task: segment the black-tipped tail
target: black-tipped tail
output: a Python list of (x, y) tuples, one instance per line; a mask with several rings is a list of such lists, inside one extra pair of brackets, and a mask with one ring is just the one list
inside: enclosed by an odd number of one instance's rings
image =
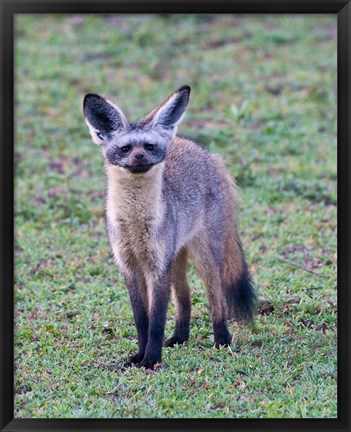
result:
[(231, 286), (225, 287), (225, 295), (229, 311), (230, 317), (234, 317), (236, 320), (247, 323), (253, 320), (253, 318), (257, 310), (257, 298), (254, 286), (249, 273), (247, 269), (245, 268), (240, 278)]

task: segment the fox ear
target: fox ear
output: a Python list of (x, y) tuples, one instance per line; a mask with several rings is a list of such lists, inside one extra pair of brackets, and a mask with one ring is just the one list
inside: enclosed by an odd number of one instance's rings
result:
[(84, 99), (83, 106), (83, 110), (86, 122), (93, 140), (96, 144), (100, 144), (105, 140), (110, 139), (113, 132), (121, 129), (127, 126), (128, 122), (123, 112), (118, 107), (108, 100), (96, 94), (87, 94)]
[(159, 125), (169, 128), (173, 127), (179, 124), (183, 118), (189, 101), (190, 93), (190, 86), (184, 85), (170, 95), (168, 99), (158, 107), (153, 110), (151, 114), (152, 116), (152, 122), (154, 126)]

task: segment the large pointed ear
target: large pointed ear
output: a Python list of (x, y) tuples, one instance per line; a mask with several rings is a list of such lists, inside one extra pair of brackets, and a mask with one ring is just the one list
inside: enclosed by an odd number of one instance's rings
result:
[(166, 101), (156, 108), (150, 113), (150, 117), (154, 126), (160, 125), (166, 128), (171, 128), (179, 124), (183, 118), (189, 101), (190, 93), (190, 86), (184, 85), (177, 90), (172, 94), (169, 97)]
[(108, 100), (96, 94), (87, 94), (84, 99), (83, 106), (83, 110), (86, 122), (93, 140), (97, 144), (101, 144), (102, 142), (111, 138), (111, 134), (116, 131), (126, 127), (128, 122), (123, 112), (118, 107)]

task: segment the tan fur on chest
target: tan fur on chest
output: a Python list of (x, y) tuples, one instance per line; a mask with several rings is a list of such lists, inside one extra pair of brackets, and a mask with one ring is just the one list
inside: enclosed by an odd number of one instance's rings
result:
[(162, 257), (163, 243), (157, 237), (158, 228), (163, 218), (164, 208), (161, 199), (162, 176), (163, 164), (159, 164), (143, 175), (137, 175), (131, 174), (117, 167), (111, 166), (107, 167), (108, 182), (106, 208), (106, 213), (112, 233), (109, 233), (112, 247), (117, 263), (123, 271), (130, 266), (138, 264), (148, 270), (155, 270), (162, 267)]

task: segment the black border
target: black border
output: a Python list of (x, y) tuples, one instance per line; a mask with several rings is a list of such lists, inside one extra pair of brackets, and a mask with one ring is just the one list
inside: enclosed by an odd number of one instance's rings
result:
[[(0, 431), (11, 431), (77, 430), (86, 431), (110, 430), (129, 431), (137, 430), (188, 431), (194, 430), (279, 431), (350, 431), (350, 394), (351, 384), (349, 366), (351, 359), (350, 327), (350, 299), (351, 277), (350, 267), (351, 173), (350, 167), (351, 115), (351, 1), (331, 0), (297, 0), (293, 1), (279, 0), (235, 0), (204, 2), (200, 0), (156, 1), (141, 0), (137, 1), (74, 1), (64, 0), (57, 2), (49, 0), (35, 1), (0, 0), (1, 27), (0, 53), (0, 67), (1, 75), (0, 92), (2, 96), (0, 107), (0, 161), (1, 165), (0, 198), (0, 287), (1, 291), (0, 328), (1, 355), (0, 374)], [(338, 69), (338, 211), (338, 399), (338, 419), (332, 419), (13, 419), (14, 402), (13, 397), (13, 277), (14, 193), (13, 161), (14, 147), (14, 77), (13, 70), (14, 48), (13, 23), (15, 13), (124, 13), (336, 13), (338, 20), (337, 45)]]

